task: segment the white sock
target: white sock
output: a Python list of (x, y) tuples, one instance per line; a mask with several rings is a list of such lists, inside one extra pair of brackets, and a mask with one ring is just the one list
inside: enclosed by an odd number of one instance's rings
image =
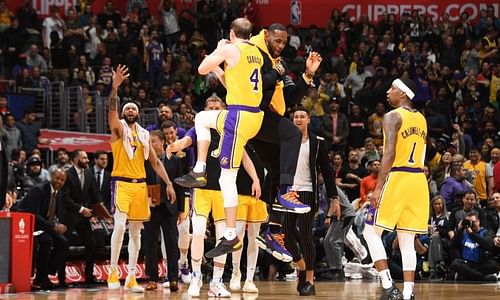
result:
[(191, 220), (193, 229), (193, 235), (191, 241), (191, 262), (193, 273), (201, 274), (201, 268), (202, 260), (204, 249), (204, 237), (206, 226), (207, 221), (205, 217), (199, 216), (194, 214)]
[(410, 299), (413, 292), (414, 282), (404, 282), (403, 295), (403, 299)]
[(253, 281), (254, 276), (257, 262), (258, 258), (259, 249), (256, 242), (256, 238), (259, 232), (260, 224), (248, 224), (248, 237), (247, 260), (247, 272), (246, 281)]
[(384, 289), (386, 289), (390, 288), (393, 284), (393, 282), (389, 269), (386, 269), (379, 272), (379, 276), (381, 279), (382, 285)]
[(193, 169), (193, 172), (198, 173), (200, 173), (205, 172), (206, 168), (206, 164), (205, 162), (197, 161)]
[(129, 238), (128, 249), (129, 255), (128, 272), (129, 270), (128, 276), (135, 276), (136, 272), (136, 267), (139, 251), (141, 248), (141, 234), (142, 222), (129, 222)]
[(184, 265), (187, 261), (187, 251), (186, 253), (180, 252), (180, 257), (178, 262), (179, 266), (180, 266)]
[(214, 266), (213, 273), (213, 282), (220, 282), (222, 281), (222, 277), (224, 272), (224, 267), (221, 268), (221, 267)]
[(236, 228), (226, 228), (224, 232), (224, 238), (227, 240), (234, 240), (232, 239), (236, 238)]
[(117, 271), (118, 267), (117, 266), (120, 254), (126, 228), (127, 214), (122, 212), (117, 211), (114, 215), (114, 222), (115, 226), (112, 234), (111, 241), (111, 251), (110, 264), (113, 269)]

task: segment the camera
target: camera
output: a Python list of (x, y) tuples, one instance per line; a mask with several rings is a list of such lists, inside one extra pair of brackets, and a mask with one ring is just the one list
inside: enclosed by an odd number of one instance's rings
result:
[(471, 227), (471, 223), (470, 220), (464, 219), (462, 222), (462, 227), (465, 228), (469, 228)]

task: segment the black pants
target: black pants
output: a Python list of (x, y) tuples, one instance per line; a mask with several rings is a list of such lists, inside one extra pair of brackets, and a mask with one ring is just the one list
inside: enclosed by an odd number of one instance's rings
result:
[(498, 272), (499, 265), (495, 260), (491, 259), (480, 262), (467, 261), (460, 259), (456, 259), (451, 263), (451, 268), (459, 274), (459, 276), (466, 280), (482, 280), (484, 276)]
[[(255, 150), (267, 171), (269, 172), (266, 177), (262, 192), (262, 197), (268, 204), (272, 204), (276, 195), (278, 184), (292, 185), (297, 165), (298, 157), (300, 149), (302, 136), (299, 130), (289, 119), (271, 111), (264, 111), (264, 116), (260, 131), (252, 141)], [(270, 218), (270, 222), (282, 223), (280, 217), (269, 209)]]
[(285, 247), (289, 250), (292, 255), (294, 263), (298, 261), (303, 257), (306, 265), (306, 270), (314, 270), (314, 266), (316, 255), (315, 247), (313, 239), (313, 232), (312, 230), (315, 212), (316, 201), (312, 192), (299, 192), (299, 195), (302, 202), (311, 206), (311, 211), (305, 214), (285, 213), (283, 224), (283, 231), (285, 235)]
[(96, 241), (95, 234), (92, 230), (90, 224), (89, 219), (84, 218), (80, 218), (79, 222), (75, 225), (74, 229), (69, 228), (66, 234), (70, 234), (73, 230), (76, 231), (79, 237), (82, 241), (85, 247), (85, 278), (89, 279), (93, 277), (94, 262), (95, 258)]
[(178, 261), (179, 257), (178, 242), (177, 215), (172, 215), (168, 210), (164, 202), (159, 205), (160, 206), (151, 207), (151, 216), (149, 222), (144, 223), (145, 231), (145, 236), (146, 272), (151, 281), (158, 281), (158, 242), (161, 228), (163, 232), (163, 237), (165, 241), (165, 245), (167, 254), (167, 274), (169, 281), (177, 281), (178, 277)]
[(65, 281), (65, 269), (66, 257), (69, 245), (67, 238), (63, 235), (52, 232), (44, 232), (35, 238), (36, 246), (38, 250), (36, 254), (36, 280), (39, 282), (48, 282), (49, 266), (54, 270), (58, 272), (58, 278), (61, 283)]

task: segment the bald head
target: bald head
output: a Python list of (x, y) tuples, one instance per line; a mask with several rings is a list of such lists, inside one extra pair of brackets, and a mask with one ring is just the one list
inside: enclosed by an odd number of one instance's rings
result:
[(248, 19), (244, 18), (236, 18), (231, 24), (231, 30), (233, 31), (236, 38), (247, 40), (250, 38), (252, 31), (252, 25), (250, 21)]

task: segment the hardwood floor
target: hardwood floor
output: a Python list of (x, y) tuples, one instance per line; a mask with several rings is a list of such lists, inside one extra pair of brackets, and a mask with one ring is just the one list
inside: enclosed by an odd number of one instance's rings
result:
[[(380, 286), (378, 282), (357, 281), (335, 282), (316, 282), (316, 297), (299, 297), (295, 291), (295, 282), (256, 282), (260, 294), (249, 294), (233, 293), (230, 300), (238, 300), (271, 299), (275, 300), (308, 299), (327, 299), (332, 300), (343, 299), (378, 299), (380, 295)], [(0, 295), (0, 299), (15, 299), (36, 300), (40, 299), (53, 300), (87, 299), (92, 300), (112, 300), (125, 299), (130, 300), (157, 299), (188, 300), (187, 285), (181, 285), (180, 292), (173, 293), (160, 288), (156, 291), (143, 294), (133, 294), (122, 291), (109, 291), (103, 286), (92, 289), (75, 288), (64, 291), (58, 291), (27, 293), (12, 295)], [(452, 283), (440, 284), (432, 283), (416, 283), (416, 299), (423, 300), (447, 299), (474, 300), (487, 300), (500, 299), (500, 283), (483, 284), (479, 283), (464, 284)], [(208, 285), (204, 283), (200, 299), (207, 299)], [(402, 287), (401, 282), (397, 286)]]

